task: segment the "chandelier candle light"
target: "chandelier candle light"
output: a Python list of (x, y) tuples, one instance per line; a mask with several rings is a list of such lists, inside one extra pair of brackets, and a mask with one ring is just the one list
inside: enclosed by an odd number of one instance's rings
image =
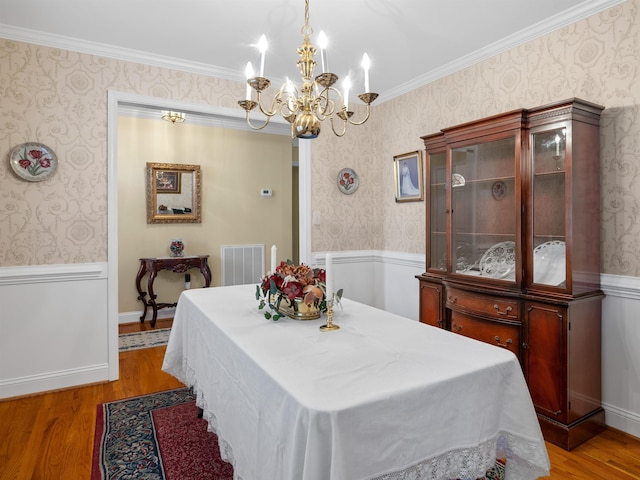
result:
[[(320, 132), (320, 122), (328, 119), (334, 134), (340, 137), (346, 133), (347, 124), (362, 125), (369, 119), (372, 103), (378, 97), (377, 93), (370, 92), (369, 81), (370, 61), (368, 55), (364, 54), (361, 66), (364, 70), (364, 93), (358, 95), (359, 99), (366, 104), (366, 114), (362, 120), (351, 120), (354, 112), (349, 110), (349, 92), (351, 85), (347, 76), (343, 83), (343, 94), (333, 86), (339, 80), (337, 75), (328, 71), (327, 48), (327, 39), (323, 31), (319, 33), (318, 40), (320, 51), (322, 73), (314, 78), (316, 63), (314, 59), (317, 50), (309, 40), (313, 30), (309, 25), (309, 0), (305, 0), (305, 10), (304, 25), (301, 30), (304, 38), (303, 42), (297, 49), (299, 59), (297, 63), (302, 79), (302, 84), (299, 90), (288, 78), (275, 95), (270, 106), (265, 107), (262, 102), (262, 93), (270, 86), (271, 81), (263, 76), (267, 44), (266, 36), (262, 35), (258, 43), (260, 55), (258, 76), (254, 76), (253, 66), (248, 62), (245, 72), (247, 79), (246, 98), (237, 102), (245, 110), (247, 122), (252, 129), (259, 130), (265, 127), (273, 116), (279, 114), (291, 124), (292, 137), (307, 139), (316, 138)], [(257, 107), (266, 118), (262, 124), (257, 126), (253, 125), (249, 117), (251, 111)], [(257, 92), (256, 100), (252, 100), (252, 89)]]

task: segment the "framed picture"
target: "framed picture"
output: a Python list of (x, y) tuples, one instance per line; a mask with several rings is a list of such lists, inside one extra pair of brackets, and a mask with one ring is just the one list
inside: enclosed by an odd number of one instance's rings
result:
[(397, 202), (403, 202), (422, 201), (424, 197), (422, 154), (421, 150), (400, 155), (394, 157), (395, 197)]
[(169, 171), (163, 170), (161, 171), (156, 171), (156, 191), (160, 193), (180, 193), (181, 189), (181, 173), (178, 171)]

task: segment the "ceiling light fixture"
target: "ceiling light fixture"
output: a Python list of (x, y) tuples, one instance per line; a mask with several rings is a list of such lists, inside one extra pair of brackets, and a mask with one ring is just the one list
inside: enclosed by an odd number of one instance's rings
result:
[(180, 123), (184, 122), (186, 118), (186, 114), (183, 112), (163, 111), (162, 114), (162, 119), (168, 122), (170, 122), (174, 124), (176, 123)]
[[(309, 0), (305, 0), (305, 10), (304, 25), (301, 30), (304, 37), (303, 43), (296, 49), (300, 58), (297, 63), (303, 81), (299, 90), (288, 78), (273, 98), (270, 107), (265, 108), (262, 103), (262, 92), (270, 86), (271, 81), (264, 77), (264, 65), (267, 42), (263, 34), (258, 44), (260, 54), (259, 76), (255, 76), (251, 62), (247, 64), (246, 72), (247, 79), (246, 98), (237, 102), (246, 112), (246, 120), (250, 127), (256, 130), (264, 128), (274, 115), (279, 114), (291, 124), (292, 137), (307, 139), (316, 138), (320, 132), (320, 122), (329, 119), (334, 134), (340, 137), (344, 135), (348, 124), (362, 125), (369, 119), (372, 103), (379, 95), (369, 91), (369, 72), (370, 62), (366, 52), (363, 57), (362, 66), (364, 70), (365, 92), (357, 96), (366, 104), (366, 116), (360, 121), (351, 120), (354, 112), (349, 110), (349, 91), (351, 87), (348, 75), (344, 81), (342, 94), (334, 85), (338, 81), (338, 76), (329, 72), (326, 51), (326, 36), (321, 31), (318, 40), (321, 51), (321, 61), (322, 73), (313, 78), (316, 62), (313, 58), (318, 50), (309, 42), (313, 30), (309, 25)], [(257, 106), (266, 119), (260, 126), (254, 126), (249, 118), (250, 112)], [(252, 100), (252, 89), (257, 92), (256, 100)]]

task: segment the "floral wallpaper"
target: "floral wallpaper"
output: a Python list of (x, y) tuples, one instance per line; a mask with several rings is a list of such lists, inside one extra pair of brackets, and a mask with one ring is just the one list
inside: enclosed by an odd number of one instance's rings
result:
[[(322, 224), (313, 230), (313, 250), (377, 249), (417, 253), (425, 253), (425, 202), (396, 204), (394, 198), (393, 156), (424, 148), (419, 136), (436, 132), (440, 129), (518, 108), (529, 108), (575, 97), (605, 106), (601, 122), (601, 245), (603, 273), (640, 277), (640, 20), (639, 16), (640, 0), (630, 0), (620, 5), (520, 46), (375, 107), (372, 119), (362, 127), (355, 127), (341, 140), (321, 136), (313, 147), (313, 199), (328, 198), (313, 205), (321, 214)], [(352, 167), (359, 174), (360, 184), (357, 192), (349, 197), (340, 194), (335, 184), (335, 175), (344, 167)]]
[[(63, 50), (0, 39), (0, 154), (3, 160), (0, 164), (0, 266), (78, 263), (107, 261), (107, 93), (108, 89), (227, 107), (236, 106), (236, 99), (243, 95), (242, 86), (235, 82)], [(54, 176), (42, 182), (26, 182), (13, 173), (9, 163), (9, 154), (14, 147), (25, 142), (40, 142), (54, 150), (59, 160), (58, 170)]]
[[(604, 273), (640, 276), (639, 170), (640, 162), (640, 0), (629, 1), (381, 104), (374, 106), (372, 118), (363, 126), (350, 128), (346, 136), (338, 139), (327, 131), (312, 143), (312, 213), (321, 224), (312, 226), (313, 251), (377, 249), (414, 253), (425, 252), (425, 202), (394, 203), (393, 156), (424, 148), (419, 137), (447, 127), (517, 108), (533, 107), (576, 96), (606, 107), (601, 122), (601, 246)], [(107, 150), (107, 89), (234, 108), (244, 89), (242, 84), (196, 74), (0, 39), (0, 254), (0, 266), (7, 266), (106, 261)], [(57, 174), (43, 182), (25, 182), (15, 175), (7, 161), (10, 150), (26, 141), (43, 143), (54, 149), (60, 159)], [(360, 188), (350, 196), (338, 192), (337, 173), (346, 166), (357, 171)]]

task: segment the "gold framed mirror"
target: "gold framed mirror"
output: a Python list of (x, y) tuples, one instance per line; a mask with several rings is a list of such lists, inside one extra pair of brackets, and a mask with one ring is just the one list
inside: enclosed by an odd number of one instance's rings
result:
[(201, 223), (201, 174), (199, 165), (192, 165), (157, 163), (146, 163), (147, 223)]

